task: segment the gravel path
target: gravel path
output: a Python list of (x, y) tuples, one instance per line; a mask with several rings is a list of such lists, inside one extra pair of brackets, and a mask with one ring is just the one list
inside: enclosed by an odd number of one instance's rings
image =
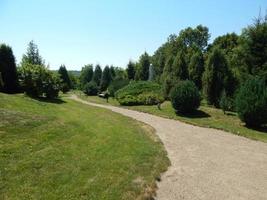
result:
[(171, 164), (167, 172), (162, 175), (162, 180), (158, 184), (158, 190), (156, 199), (161, 200), (222, 200), (267, 200), (267, 144), (251, 140), (218, 130), (193, 126), (175, 120), (167, 119), (152, 115), (135, 111), (112, 106), (96, 104), (81, 100), (76, 96), (70, 97), (77, 101), (90, 105), (105, 108), (132, 118), (150, 125), (155, 128), (157, 134), (163, 142), (169, 157)]

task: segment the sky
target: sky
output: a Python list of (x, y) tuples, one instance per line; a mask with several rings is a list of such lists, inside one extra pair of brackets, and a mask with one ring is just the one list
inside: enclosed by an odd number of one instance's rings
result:
[(32, 40), (38, 45), (40, 53), (50, 67), (50, 69), (58, 69), (61, 64), (65, 64), (68, 70), (79, 70), (86, 64), (99, 64), (103, 66), (112, 64), (121, 67), (125, 67), (130, 60), (136, 61), (142, 53), (146, 51), (151, 55), (166, 41), (168, 36), (174, 33), (178, 35), (179, 31), (189, 26), (194, 27), (201, 23), (209, 28), (211, 36), (211, 41), (218, 36), (231, 32), (241, 33), (242, 29), (252, 23), (254, 18), (258, 16), (260, 9), (264, 15), (267, 8), (267, 0), (189, 0), (185, 1), (179, 0), (64, 0), (0, 0), (0, 43), (4, 43), (10, 45), (16, 58), (16, 62), (20, 63), (22, 55), (26, 52), (28, 43)]

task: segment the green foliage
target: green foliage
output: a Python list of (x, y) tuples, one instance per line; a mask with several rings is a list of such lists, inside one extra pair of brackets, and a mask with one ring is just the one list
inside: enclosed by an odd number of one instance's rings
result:
[(242, 121), (246, 123), (247, 126), (255, 127), (259, 127), (262, 125), (267, 124), (267, 85), (263, 79), (255, 78), (251, 78), (253, 79), (248, 80), (240, 89), (237, 95), (236, 100), (236, 108), (239, 116)]
[(28, 95), (34, 97), (39, 97), (54, 98), (58, 97), (58, 95), (60, 87), (60, 80), (58, 76), (54, 73), (50, 71), (45, 67), (41, 65), (33, 65), (29, 63), (25, 63), (22, 67), (19, 68), (20, 82), (23, 89), (26, 93)]
[(23, 65), (27, 63), (34, 65), (44, 65), (44, 61), (41, 56), (40, 57), (38, 46), (34, 43), (33, 39), (28, 45), (27, 51), (26, 54), (24, 54), (22, 58), (22, 62), (21, 65)]
[(98, 85), (96, 86), (100, 86), (102, 74), (102, 70), (100, 66), (101, 65), (96, 65), (93, 77), (93, 81)]
[(65, 66), (63, 65), (61, 65), (58, 71), (59, 76), (61, 80), (61, 89), (63, 93), (65, 93), (69, 91), (72, 87), (72, 84), (67, 70)]
[(82, 87), (83, 87), (92, 80), (94, 73), (93, 69), (93, 65), (85, 65), (82, 69), (80, 77), (80, 83)]
[(227, 94), (228, 90), (231, 85), (229, 83), (231, 79), (230, 77), (232, 77), (231, 72), (228, 68), (228, 63), (224, 54), (220, 49), (216, 48), (215, 47), (210, 55), (209, 55), (206, 68), (204, 73), (203, 76), (203, 90), (208, 103), (217, 106), (215, 107), (219, 107), (219, 101), (223, 90), (225, 89)]
[(130, 61), (127, 66), (126, 72), (127, 70), (127, 76), (129, 80), (134, 80), (135, 74), (135, 64), (131, 61)]
[(0, 91), (8, 93), (14, 93), (18, 91), (18, 78), (16, 66), (15, 62), (15, 58), (12, 51), (11, 47), (8, 46), (4, 44), (1, 44), (0, 47), (0, 68), (1, 78), (0, 82), (1, 88), (0, 86)]
[(198, 89), (202, 89), (202, 76), (205, 69), (204, 68), (204, 59), (203, 55), (201, 51), (198, 51), (191, 57), (188, 69), (189, 71), (189, 79), (193, 81), (198, 88)]
[(234, 102), (233, 98), (230, 97), (226, 95), (226, 94), (225, 90), (224, 90), (221, 96), (219, 104), (220, 107), (223, 111), (225, 115), (226, 111), (233, 111), (234, 109)]
[(175, 58), (173, 63), (172, 68), (174, 74), (176, 78), (180, 80), (184, 80), (188, 79), (188, 72), (187, 65), (185, 59), (185, 54), (181, 51), (179, 51)]
[(118, 78), (118, 79), (113, 80), (109, 86), (108, 89), (109, 95), (112, 97), (114, 97), (115, 93), (120, 89), (124, 87), (129, 84), (129, 80), (125, 79)]
[(149, 76), (149, 69), (150, 63), (150, 59), (149, 55), (146, 52), (142, 55), (141, 56), (139, 62), (139, 69), (140, 67), (139, 71), (140, 75), (139, 73), (140, 80), (144, 80), (142, 81), (148, 80)]
[(171, 97), (171, 102), (174, 109), (178, 112), (184, 114), (191, 113), (197, 109), (200, 105), (200, 95), (198, 90), (194, 83), (191, 81), (182, 81), (174, 87), (171, 92), (170, 99)]
[(164, 99), (161, 93), (161, 87), (159, 84), (152, 82), (140, 81), (138, 82), (132, 82), (128, 85), (119, 90), (115, 93), (115, 96), (118, 101), (121, 105), (153, 105), (164, 101)]
[(97, 95), (98, 91), (99, 88), (98, 88), (97, 84), (93, 81), (90, 82), (85, 84), (84, 89), (85, 90), (83, 90), (86, 95), (92, 96)]
[(111, 75), (109, 66), (106, 66), (103, 71), (101, 79), (100, 88), (101, 91), (105, 91), (108, 87), (111, 81), (112, 81), (112, 77)]

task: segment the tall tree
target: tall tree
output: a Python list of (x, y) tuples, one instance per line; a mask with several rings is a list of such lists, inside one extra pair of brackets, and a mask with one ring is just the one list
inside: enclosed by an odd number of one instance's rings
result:
[(102, 74), (102, 70), (100, 66), (101, 65), (96, 65), (94, 73), (93, 80), (97, 85), (98, 86), (100, 86)]
[(187, 65), (185, 59), (185, 54), (181, 51), (180, 51), (175, 58), (173, 64), (172, 69), (176, 77), (181, 80), (185, 80), (188, 79), (188, 72)]
[(81, 82), (82, 87), (87, 83), (88, 83), (92, 80), (94, 73), (93, 69), (93, 65), (89, 64), (91, 65), (85, 65), (82, 69), (80, 77), (80, 84)]
[(226, 58), (224, 54), (220, 49), (216, 48), (214, 48), (214, 49), (208, 58), (207, 65), (205, 71), (203, 75), (203, 90), (209, 104), (215, 105), (217, 108), (219, 105), (219, 100), (221, 95), (223, 91), (229, 92), (229, 81), (231, 76), (231, 72), (228, 67), (228, 63)]
[(129, 80), (133, 80), (135, 76), (135, 65), (132, 61), (128, 61), (130, 62), (128, 63), (126, 71), (127, 71), (127, 76)]
[(41, 56), (40, 57), (38, 46), (34, 43), (33, 39), (28, 45), (28, 46), (26, 54), (23, 55), (22, 60), (22, 65), (26, 63), (28, 63), (34, 65), (44, 65), (44, 62)]
[(116, 73), (115, 68), (112, 64), (110, 67), (110, 72), (111, 78), (113, 81), (116, 77)]
[(204, 59), (203, 55), (201, 51), (198, 51), (191, 57), (188, 69), (189, 71), (189, 79), (193, 81), (200, 91), (201, 88), (202, 90), (202, 77), (204, 70)]
[(61, 65), (58, 71), (58, 73), (60, 77), (62, 85), (62, 91), (64, 92), (68, 92), (71, 88), (72, 85), (71, 82), (68, 72), (65, 66), (66, 65)]
[(104, 69), (102, 74), (100, 87), (101, 91), (105, 91), (108, 87), (110, 83), (112, 80), (112, 79), (109, 66), (106, 66)]
[(149, 70), (150, 62), (150, 58), (149, 56), (146, 52), (142, 55), (141, 56), (139, 61), (140, 71), (140, 79), (143, 80), (148, 80), (149, 76)]
[(3, 92), (9, 93), (13, 93), (17, 92), (18, 88), (18, 79), (15, 61), (15, 57), (14, 57), (12, 49), (8, 46), (4, 44), (1, 44), (0, 47), (0, 70), (2, 86), (0, 89)]

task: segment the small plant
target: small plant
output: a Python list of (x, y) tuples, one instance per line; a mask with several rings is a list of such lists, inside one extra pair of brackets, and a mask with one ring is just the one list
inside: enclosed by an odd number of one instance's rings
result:
[(257, 78), (253, 78), (245, 82), (245, 83), (240, 89), (237, 95), (236, 100), (237, 114), (238, 112), (239, 117), (242, 121), (246, 123), (247, 126), (254, 127), (259, 127), (267, 123), (267, 86), (264, 80), (262, 79)]
[(97, 95), (98, 91), (98, 87), (96, 83), (93, 81), (90, 82), (86, 84), (85, 83), (84, 89), (84, 93), (89, 96), (92, 96)]
[(197, 109), (200, 105), (200, 100), (201, 100), (199, 92), (197, 88), (193, 82), (191, 81), (182, 81), (172, 89), (170, 96), (172, 105), (175, 110), (180, 113), (184, 114), (191, 113)]
[(224, 114), (226, 114), (226, 111), (233, 111), (234, 109), (234, 104), (233, 106), (234, 102), (233, 99), (231, 97), (227, 96), (225, 91), (223, 91), (219, 104), (220, 104), (220, 108), (222, 109)]

